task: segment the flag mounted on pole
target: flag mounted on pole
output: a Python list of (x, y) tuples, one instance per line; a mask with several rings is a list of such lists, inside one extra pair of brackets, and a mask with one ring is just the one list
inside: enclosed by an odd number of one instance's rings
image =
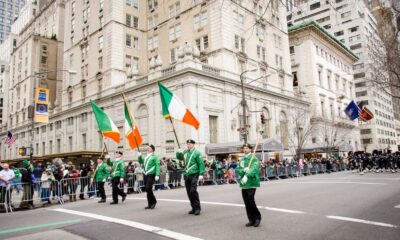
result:
[(358, 118), (359, 116), (359, 108), (356, 103), (352, 100), (347, 107), (346, 107), (344, 111), (345, 113), (352, 121)]
[(16, 139), (15, 135), (13, 135), (9, 130), (7, 133), (6, 139), (5, 137), (4, 143), (10, 148), (12, 144), (16, 141)]
[(189, 110), (176, 95), (172, 93), (169, 89), (164, 86), (159, 82), (158, 83), (162, 106), (162, 112), (164, 117), (167, 118), (173, 118), (196, 128), (197, 129), (199, 128), (200, 124), (199, 122)]
[(143, 141), (136, 123), (133, 116), (129, 110), (129, 106), (124, 95), (123, 96), (124, 102), (124, 106), (125, 126), (125, 137), (127, 138), (129, 145), (132, 149), (138, 148), (139, 150), (139, 146), (143, 144)]
[(359, 116), (360, 120), (364, 121), (365, 122), (366, 122), (374, 118), (374, 116), (372, 112), (364, 106), (364, 102), (362, 101), (361, 101), (358, 106), (359, 110)]
[(91, 100), (90, 101), (91, 105), (98, 125), (99, 129), (103, 136), (109, 138), (113, 140), (117, 143), (120, 143), (120, 133), (118, 129), (109, 116), (102, 110)]

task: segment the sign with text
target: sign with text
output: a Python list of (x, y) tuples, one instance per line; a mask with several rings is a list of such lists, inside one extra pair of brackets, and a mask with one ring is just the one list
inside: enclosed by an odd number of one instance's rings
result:
[(34, 120), (35, 122), (44, 123), (48, 123), (49, 119), (48, 109), (49, 99), (49, 90), (44, 88), (38, 88), (36, 89), (35, 98), (35, 116)]

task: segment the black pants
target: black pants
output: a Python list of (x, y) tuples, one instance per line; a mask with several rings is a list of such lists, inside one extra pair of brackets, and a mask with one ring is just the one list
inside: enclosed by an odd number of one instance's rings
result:
[(253, 188), (249, 189), (242, 189), (242, 196), (245, 204), (247, 216), (248, 216), (249, 222), (255, 223), (255, 220), (261, 220), (261, 215), (259, 211), (255, 202), (254, 197), (256, 192), (256, 188)]
[(106, 196), (104, 186), (105, 182), (100, 181), (102, 182), (97, 182), (98, 189), (99, 195), (100, 196), (102, 200), (106, 200)]
[(155, 181), (155, 174), (151, 174), (147, 175), (144, 175), (144, 178), (145, 190), (147, 193), (147, 197), (148, 205), (149, 207), (157, 203), (156, 199), (153, 192), (153, 185)]
[(189, 198), (192, 209), (193, 210), (201, 210), (199, 195), (197, 191), (198, 178), (199, 176), (198, 174), (194, 174), (185, 177), (185, 185), (188, 197)]
[(113, 178), (112, 179), (112, 191), (113, 201), (116, 203), (118, 203), (118, 195), (122, 196), (126, 196), (126, 195), (123, 191), (123, 190), (119, 188), (120, 181), (120, 177), (115, 177)]

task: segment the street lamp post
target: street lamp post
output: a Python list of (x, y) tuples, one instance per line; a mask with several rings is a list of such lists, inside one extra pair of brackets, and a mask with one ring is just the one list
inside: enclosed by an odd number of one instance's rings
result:
[(243, 123), (243, 134), (244, 142), (246, 145), (247, 141), (248, 131), (247, 127), (246, 116), (246, 105), (245, 95), (244, 82), (243, 75), (248, 72), (254, 72), (258, 70), (256, 69), (250, 69), (252, 70), (247, 70), (241, 73), (240, 76), (241, 85), (242, 95), (242, 102), (241, 100), (243, 111), (242, 121)]
[[(73, 70), (49, 70), (51, 71), (37, 72), (35, 70), (34, 75), (34, 84), (33, 94), (32, 121), (31, 137), (30, 148), (30, 160), (32, 163), (33, 157), (33, 148), (34, 134), (35, 116), (35, 98), (36, 90), (39, 86), (39, 84), (37, 84), (37, 77), (43, 74), (45, 74), (55, 72), (67, 72), (72, 74), (76, 74), (77, 72)], [(47, 79), (46, 81), (63, 81), (61, 80), (51, 80)]]

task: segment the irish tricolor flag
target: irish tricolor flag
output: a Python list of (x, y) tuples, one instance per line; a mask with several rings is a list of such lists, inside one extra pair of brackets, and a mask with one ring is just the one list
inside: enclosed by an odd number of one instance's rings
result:
[(121, 142), (120, 141), (120, 133), (118, 129), (109, 116), (103, 111), (91, 100), (90, 101), (99, 129), (99, 131), (102, 133), (103, 137), (107, 137), (112, 139), (113, 140), (117, 143)]
[(176, 95), (175, 95), (159, 82), (158, 83), (160, 94), (162, 104), (162, 108), (163, 116), (166, 118), (171, 117), (184, 123), (191, 125), (197, 129), (198, 129), (200, 125), (198, 121), (189, 110)]
[(124, 100), (124, 105), (125, 125), (125, 137), (127, 138), (129, 145), (132, 149), (138, 148), (139, 146), (143, 144), (143, 141), (138, 128), (134, 119), (129, 110), (129, 106), (126, 100), (125, 96), (123, 96)]

